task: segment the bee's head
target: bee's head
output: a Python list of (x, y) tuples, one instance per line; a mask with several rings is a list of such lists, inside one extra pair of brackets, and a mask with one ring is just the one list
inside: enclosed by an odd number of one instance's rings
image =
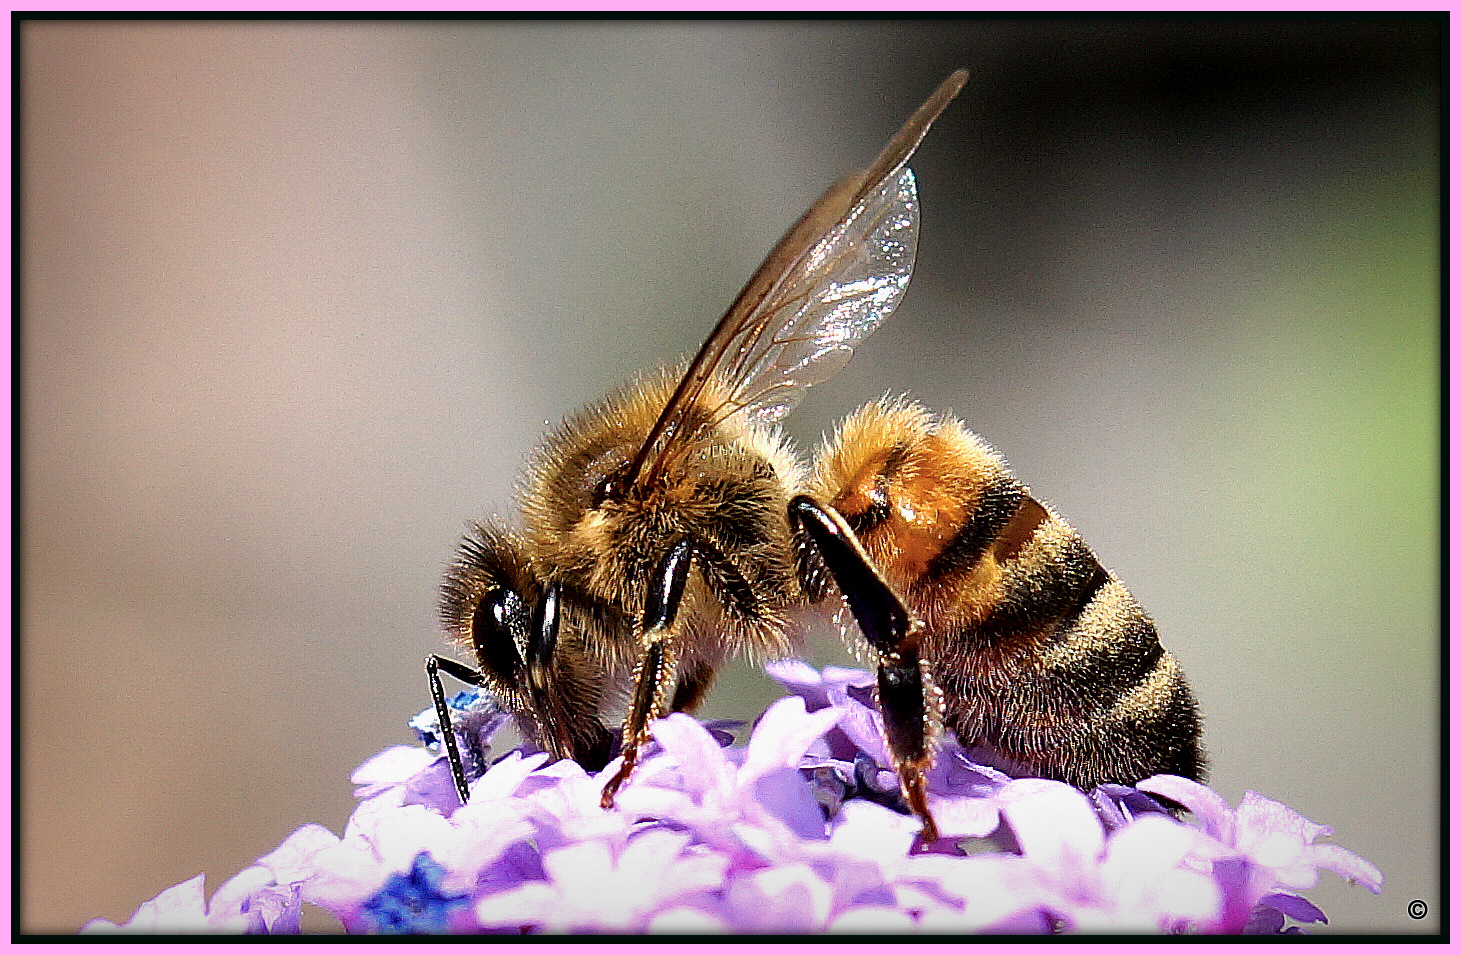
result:
[(486, 690), (515, 718), (530, 737), (537, 737), (533, 723), (532, 703), (527, 692), (527, 660), (530, 656), (532, 607), (539, 590), (528, 563), (523, 541), (509, 531), (490, 524), (473, 524), (461, 543), (454, 563), (450, 566), (440, 587), (439, 618), (452, 643), (473, 658)]
[(440, 597), (440, 620), (453, 643), (473, 657), (484, 688), (514, 719), (521, 735), (559, 757), (573, 758), (596, 770), (607, 760), (610, 736), (597, 717), (603, 693), (604, 673), (585, 644), (583, 631), (572, 617), (560, 622), (557, 588), (536, 579), (527, 560), (525, 542), (512, 532), (492, 525), (473, 524), (443, 582)]

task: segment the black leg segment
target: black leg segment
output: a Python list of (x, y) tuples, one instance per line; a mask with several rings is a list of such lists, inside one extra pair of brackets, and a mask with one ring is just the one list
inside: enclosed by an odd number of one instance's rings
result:
[(535, 670), (545, 672), (550, 664), (556, 647), (559, 625), (560, 585), (554, 581), (543, 587), (543, 592), (534, 606), (526, 659), (530, 674)]
[(465, 684), (481, 688), (485, 686), (484, 677), (480, 672), (449, 658), (433, 654), (426, 656), (425, 668), (442, 738), (454, 784), (462, 804), (467, 804), (469, 792), (459, 749), (440, 678), (440, 672), (444, 672)]
[(791, 500), (788, 510), (793, 528), (810, 542), (840, 591), (866, 640), (878, 652), (878, 701), (884, 720), (886, 740), (895, 762), (905, 800), (924, 825), (919, 838), (926, 843), (938, 838), (937, 828), (928, 809), (922, 775), (929, 762), (929, 699), (925, 692), (923, 667), (920, 657), (922, 627), (882, 577), (842, 516), (803, 494)]
[(636, 671), (632, 699), (623, 729), (623, 763), (603, 789), (601, 803), (606, 809), (612, 805), (614, 796), (634, 770), (641, 745), (647, 740), (649, 723), (664, 714), (676, 681), (677, 661), (672, 642), (679, 611), (694, 554), (693, 545), (683, 537), (672, 545), (661, 560), (649, 584), (645, 600), (641, 631), (644, 655)]
[(572, 758), (575, 754), (575, 748), (566, 728), (561, 699), (556, 698), (552, 678), (553, 656), (558, 639), (560, 594), (557, 582), (546, 585), (532, 609), (524, 662), (526, 682), (525, 691), (541, 737), (540, 741), (555, 759)]
[(793, 526), (802, 530), (814, 546), (844, 597), (863, 634), (880, 654), (902, 649), (910, 629), (909, 615), (901, 600), (894, 594), (874, 567), (844, 519), (838, 514), (803, 495), (792, 498), (789, 509)]
[(683, 538), (672, 545), (665, 555), (650, 582), (650, 587), (646, 594), (643, 617), (643, 633), (647, 635), (660, 631), (667, 631), (674, 625), (687, 581), (693, 552), (690, 540)]

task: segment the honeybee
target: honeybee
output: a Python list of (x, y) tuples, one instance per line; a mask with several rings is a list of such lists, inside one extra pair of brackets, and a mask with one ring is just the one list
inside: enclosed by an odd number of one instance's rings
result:
[[(1201, 778), (1200, 720), (1188, 683), (1145, 612), (1067, 523), (1016, 481), (995, 451), (951, 416), (936, 417), (910, 400), (883, 398), (851, 414), (805, 466), (776, 424), (809, 387), (828, 378), (899, 302), (913, 269), (919, 208), (909, 157), (968, 77), (962, 70), (952, 74), (910, 118), (869, 168), (838, 180), (782, 237), (683, 370), (643, 376), (570, 418), (548, 436), (529, 465), (521, 496), (523, 531), (477, 524), (442, 584), (441, 617), (445, 630), (477, 667), (432, 654), (426, 667), (438, 719), (450, 726), (439, 672), (485, 688), (514, 716), (522, 733), (554, 755), (598, 770), (609, 763), (616, 737), (604, 714), (627, 706), (619, 737), (623, 759), (602, 790), (606, 808), (633, 771), (654, 718), (698, 707), (720, 666), (735, 653), (773, 659), (791, 653), (790, 615), (836, 591), (877, 669), (877, 695), (903, 798), (921, 821), (921, 840), (938, 838), (923, 786), (935, 736), (946, 725), (964, 745), (984, 747), (1012, 767), (1088, 789), (1102, 782), (1132, 783), (1159, 772)], [(459, 797), (470, 795), (452, 732), (443, 733)]]

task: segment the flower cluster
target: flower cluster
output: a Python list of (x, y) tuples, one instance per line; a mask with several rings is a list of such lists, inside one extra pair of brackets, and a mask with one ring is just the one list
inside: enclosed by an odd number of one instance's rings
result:
[[(952, 741), (942, 742), (929, 775), (929, 803), (942, 837), (930, 847), (915, 844), (919, 826), (900, 802), (867, 672), (788, 661), (767, 668), (791, 693), (763, 713), (745, 746), (681, 713), (655, 723), (653, 745), (610, 811), (599, 807), (602, 786), (618, 762), (597, 775), (519, 747), (481, 769), (468, 805), (459, 805), (444, 758), (422, 748), (392, 747), (361, 766), (353, 777), (360, 802), (341, 836), (307, 824), (205, 901), (202, 875), (159, 894), (122, 926), (96, 919), (89, 931), (297, 933), (305, 902), (331, 912), (349, 933), (742, 933), (885, 932), (955, 933), (1108, 932), (1274, 933), (1325, 919), (1302, 895), (1325, 868), (1378, 893), (1382, 876), (1374, 866), (1346, 849), (1315, 841), (1331, 832), (1286, 807), (1249, 791), (1235, 809), (1205, 785), (1161, 775), (1133, 787), (1103, 786), (1089, 795), (1048, 779), (1014, 779), (979, 763)], [(468, 719), (467, 750), (489, 741), (503, 721), (489, 703)], [(1178, 820), (1170, 805), (1189, 809), (1195, 825)]]

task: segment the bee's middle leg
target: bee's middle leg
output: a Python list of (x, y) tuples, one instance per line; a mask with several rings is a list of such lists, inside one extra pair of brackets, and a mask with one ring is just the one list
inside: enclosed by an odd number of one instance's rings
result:
[(678, 614), (694, 553), (689, 539), (681, 539), (669, 548), (652, 578), (645, 602), (641, 638), (644, 654), (635, 671), (633, 695), (623, 729), (622, 764), (603, 789), (601, 805), (610, 809), (616, 793), (631, 774), (637, 762), (640, 748), (649, 738), (649, 723), (666, 713), (676, 681), (677, 661), (673, 645)]
[(922, 822), (920, 840), (926, 844), (938, 839), (937, 827), (928, 808), (923, 775), (930, 761), (929, 721), (920, 654), (923, 628), (878, 572), (845, 520), (838, 513), (801, 494), (791, 500), (788, 509), (793, 527), (802, 531), (821, 557), (865, 637), (878, 655), (878, 701), (884, 720), (886, 741), (893, 756), (905, 800)]

